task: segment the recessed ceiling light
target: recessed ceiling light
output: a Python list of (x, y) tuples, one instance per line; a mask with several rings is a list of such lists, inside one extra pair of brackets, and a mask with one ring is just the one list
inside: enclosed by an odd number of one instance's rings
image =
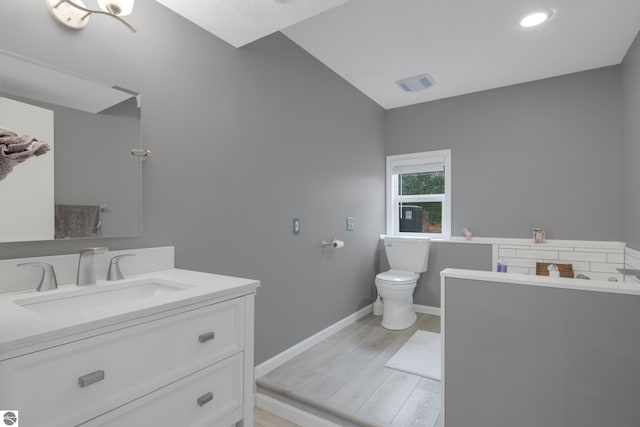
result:
[(536, 26), (541, 24), (549, 20), (554, 14), (554, 10), (550, 8), (546, 8), (544, 9), (540, 9), (532, 12), (527, 15), (520, 20), (520, 26), (527, 28)]

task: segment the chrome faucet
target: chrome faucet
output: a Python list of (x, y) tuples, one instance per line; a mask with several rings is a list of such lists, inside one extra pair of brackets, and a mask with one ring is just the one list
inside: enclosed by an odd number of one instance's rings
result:
[(135, 254), (123, 254), (114, 257), (111, 259), (106, 280), (109, 281), (121, 280), (125, 278), (120, 269), (119, 263), (120, 259), (124, 257), (135, 256)]
[(76, 286), (81, 286), (95, 284), (96, 282), (94, 263), (94, 254), (104, 254), (108, 249), (107, 247), (93, 247), (80, 250)]
[(53, 290), (58, 288), (57, 281), (55, 273), (53, 266), (47, 263), (39, 262), (27, 262), (23, 263), (17, 264), (18, 267), (25, 266), (36, 266), (42, 268), (42, 275), (40, 279), (39, 283), (36, 289), (39, 292), (44, 291)]

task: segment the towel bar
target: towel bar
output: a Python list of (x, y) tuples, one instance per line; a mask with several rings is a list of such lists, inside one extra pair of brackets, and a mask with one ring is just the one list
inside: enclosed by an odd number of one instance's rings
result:
[(142, 157), (143, 161), (151, 157), (151, 150), (147, 149), (132, 149), (130, 153), (134, 156)]

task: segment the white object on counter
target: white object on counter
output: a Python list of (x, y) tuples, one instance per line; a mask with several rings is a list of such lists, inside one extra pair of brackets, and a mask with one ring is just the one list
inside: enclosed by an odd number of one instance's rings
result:
[(559, 270), (557, 266), (554, 264), (550, 264), (548, 267), (549, 277), (559, 278), (560, 276)]

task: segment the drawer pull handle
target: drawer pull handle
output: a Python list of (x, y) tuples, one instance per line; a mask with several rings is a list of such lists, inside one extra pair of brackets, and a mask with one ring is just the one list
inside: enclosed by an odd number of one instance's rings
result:
[(199, 406), (202, 406), (213, 400), (213, 393), (211, 392), (209, 392), (201, 396), (197, 399), (197, 402)]
[(104, 374), (104, 370), (99, 370), (79, 377), (79, 384), (81, 388), (86, 387), (97, 382), (104, 380), (105, 375)]
[(202, 343), (206, 342), (215, 338), (215, 332), (210, 332), (202, 334), (199, 337), (199, 342)]

